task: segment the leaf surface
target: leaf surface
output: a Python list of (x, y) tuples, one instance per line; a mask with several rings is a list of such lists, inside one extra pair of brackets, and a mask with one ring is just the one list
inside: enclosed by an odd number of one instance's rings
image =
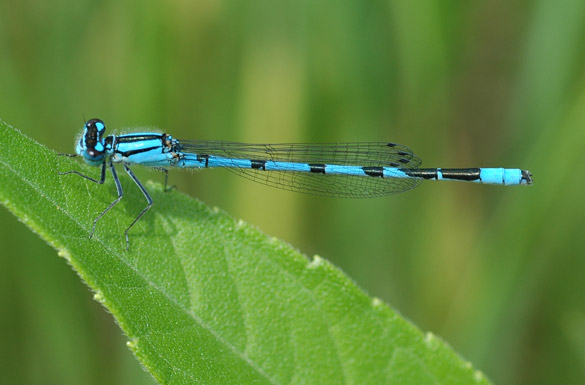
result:
[(76, 170), (95, 177), (100, 171), (73, 159), (60, 156), (0, 121), (0, 201), (23, 222), (60, 252), (94, 292), (96, 297), (112, 314), (129, 339), (128, 345), (147, 370), (162, 384), (457, 384), (488, 383), (485, 377), (430, 333), (424, 334), (379, 300), (370, 298), (339, 270), (318, 256), (310, 260), (288, 245), (176, 191), (165, 193), (159, 184), (145, 183), (155, 202), (151, 210), (130, 232), (131, 251), (126, 251), (123, 232), (146, 203), (140, 191), (121, 173), (125, 196), (121, 202), (99, 221), (93, 239), (88, 238), (93, 221), (117, 196), (110, 175), (104, 187), (74, 175), (59, 175), (60, 171)]

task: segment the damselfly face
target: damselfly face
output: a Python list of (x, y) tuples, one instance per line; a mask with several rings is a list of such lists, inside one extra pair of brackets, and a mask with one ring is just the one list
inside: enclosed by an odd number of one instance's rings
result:
[(77, 144), (76, 149), (76, 154), (83, 156), (84, 160), (89, 164), (95, 166), (101, 165), (103, 163), (105, 155), (105, 148), (103, 136), (105, 132), (105, 124), (99, 119), (90, 119), (85, 123), (83, 132)]

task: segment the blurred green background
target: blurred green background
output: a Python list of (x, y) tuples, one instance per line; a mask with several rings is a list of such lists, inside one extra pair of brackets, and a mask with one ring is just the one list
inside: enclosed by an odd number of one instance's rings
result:
[[(170, 182), (186, 193), (261, 228), (267, 234), (284, 239), (308, 255), (318, 254), (338, 265), (372, 296), (380, 297), (424, 330), (439, 335), (498, 384), (584, 384), (585, 380), (585, 181), (580, 172), (585, 152), (585, 2), (578, 0), (555, 2), (543, 0), (466, 2), (460, 1), (209, 1), (90, 1), (0, 0), (0, 118), (57, 152), (71, 152), (84, 118), (101, 117), (111, 132), (135, 126), (159, 127), (179, 138), (229, 140), (255, 142), (390, 141), (406, 144), (424, 159), (426, 167), (521, 167), (534, 172), (534, 187), (505, 187), (429, 182), (407, 194), (372, 200), (329, 199), (286, 192), (255, 184), (223, 170), (171, 173)], [(119, 329), (61, 257), (3, 208), (0, 221), (0, 384), (154, 384), (128, 350)], [(140, 170), (141, 178), (163, 181), (161, 174)], [(124, 200), (116, 210), (125, 210)]]

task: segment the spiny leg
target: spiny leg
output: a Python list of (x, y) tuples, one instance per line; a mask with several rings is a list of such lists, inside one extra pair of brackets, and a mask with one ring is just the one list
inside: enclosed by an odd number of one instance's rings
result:
[[(106, 161), (104, 160), (102, 164), (101, 173), (101, 177), (99, 181), (93, 178), (83, 174), (78, 171), (74, 170), (72, 170), (65, 172), (59, 172), (59, 175), (75, 174), (91, 181), (99, 184), (103, 184), (105, 180), (106, 172)], [(78, 155), (74, 154), (61, 154), (61, 153), (57, 155), (69, 156), (67, 157), (74, 157)]]
[[(148, 204), (138, 215), (126, 230), (125, 233), (125, 237), (127, 245), (127, 252), (129, 249), (129, 241), (128, 232), (133, 226), (151, 207), (153, 203), (152, 199), (145, 188), (138, 179), (129, 167), (124, 163), (124, 169), (137, 185), (140, 189), (144, 195), (148, 203)], [(168, 170), (162, 169), (166, 172)], [(166, 182), (165, 185), (166, 187)]]
[[(110, 169), (117, 189), (118, 197), (94, 220), (91, 232), (89, 238), (92, 238), (96, 226), (98, 221), (111, 209), (121, 200), (123, 196), (123, 192), (122, 187), (116, 172), (115, 168), (111, 159), (110, 158), (109, 165)], [(102, 170), (102, 181), (97, 183), (103, 183), (103, 179), (105, 176), (105, 161)], [(78, 175), (84, 176), (83, 175), (78, 173)], [(87, 178), (90, 179), (92, 178)]]
[(168, 169), (166, 169), (162, 167), (156, 167), (156, 169), (160, 171), (165, 173), (165, 179), (164, 190), (162, 191), (166, 192), (170, 191), (176, 188), (177, 187), (173, 185), (173, 186), (168, 187)]

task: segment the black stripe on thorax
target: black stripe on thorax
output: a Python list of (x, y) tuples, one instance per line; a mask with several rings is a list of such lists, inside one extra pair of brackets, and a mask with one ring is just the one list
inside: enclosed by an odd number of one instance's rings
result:
[(120, 151), (116, 151), (116, 152), (124, 157), (130, 157), (130, 156), (146, 152), (157, 149), (160, 149), (160, 146), (152, 146), (152, 147), (136, 149), (134, 150), (122, 152)]
[(130, 135), (116, 136), (116, 142), (119, 143), (129, 143), (138, 142), (146, 140), (160, 140), (166, 135), (162, 134), (152, 134), (142, 135), (136, 134), (138, 135)]

